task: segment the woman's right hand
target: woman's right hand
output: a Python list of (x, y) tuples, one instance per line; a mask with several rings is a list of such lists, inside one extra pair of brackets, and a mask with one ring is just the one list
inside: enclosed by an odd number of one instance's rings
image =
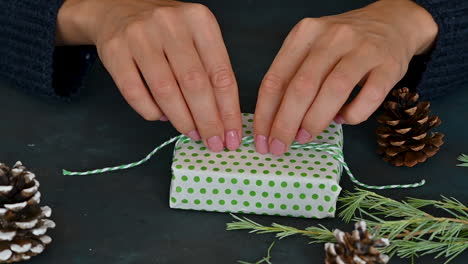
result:
[(165, 0), (138, 1), (132, 0), (66, 0), (59, 11), (57, 33), (57, 44), (64, 45), (94, 44), (105, 67), (113, 78), (121, 93), (132, 108), (147, 120), (170, 120), (177, 130), (195, 140), (203, 140), (210, 150), (217, 152), (223, 150), (224, 146), (231, 150), (237, 149), (240, 145), (242, 127), (237, 85), (220, 29), (214, 15), (204, 5)]

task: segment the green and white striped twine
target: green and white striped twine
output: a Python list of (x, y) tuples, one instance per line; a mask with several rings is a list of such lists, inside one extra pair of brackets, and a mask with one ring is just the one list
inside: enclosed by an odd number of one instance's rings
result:
[[(355, 178), (344, 159), (343, 153), (339, 147), (333, 144), (312, 142), (304, 144), (300, 144), (295, 142), (290, 146), (293, 148), (312, 149), (324, 151), (331, 155), (336, 160), (341, 163), (348, 175), (351, 181), (357, 185), (369, 189), (375, 189), (379, 190), (388, 189), (397, 189), (414, 188), (422, 186), (425, 184), (425, 179), (417, 183), (408, 184), (386, 185), (379, 186), (369, 185), (361, 182)], [(176, 141), (176, 145), (180, 142), (189, 138), (184, 135), (180, 135), (170, 139), (157, 147), (144, 158), (139, 161), (133, 163), (111, 167), (82, 172), (74, 172), (63, 170), (63, 175), (89, 175), (132, 168), (138, 166), (152, 158), (159, 150)], [(243, 137), (242, 144), (250, 144), (254, 142), (254, 138), (251, 136)]]

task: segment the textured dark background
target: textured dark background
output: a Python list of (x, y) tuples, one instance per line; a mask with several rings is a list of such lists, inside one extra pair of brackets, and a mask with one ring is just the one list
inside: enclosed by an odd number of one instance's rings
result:
[[(42, 202), (51, 206), (58, 227), (50, 233), (54, 240), (45, 253), (29, 261), (34, 264), (77, 263), (96, 264), (106, 263), (125, 264), (234, 263), (240, 259), (254, 262), (264, 256), (266, 249), (274, 239), (272, 235), (250, 235), (242, 231), (225, 231), (225, 224), (233, 219), (228, 214), (175, 210), (168, 207), (172, 148), (166, 148), (150, 162), (135, 169), (95, 176), (73, 177), (61, 175), (61, 168), (81, 170), (125, 163), (140, 159), (156, 146), (177, 133), (168, 123), (145, 122), (127, 106), (102, 66), (98, 63), (93, 69), (81, 97), (70, 103), (47, 100), (28, 95), (6, 84), (0, 84), (0, 143), (0, 161), (11, 164), (20, 159), (35, 172), (41, 182)], [(432, 102), (432, 110), (442, 118), (443, 124), (439, 130), (446, 134), (446, 143), (438, 155), (423, 164), (411, 169), (393, 167), (381, 161), (375, 153), (375, 121), (372, 119), (362, 125), (345, 127), (345, 156), (352, 170), (359, 179), (370, 184), (386, 184), (414, 182), (427, 179), (427, 185), (419, 189), (386, 191), (381, 193), (399, 199), (408, 196), (437, 199), (440, 195), (453, 196), (464, 202), (468, 202), (468, 169), (455, 167), (456, 159), (461, 152), (468, 153), (468, 143), (466, 139), (468, 110), (468, 84), (455, 93)], [(286, 34), (301, 17), (334, 14), (364, 5), (366, 1), (333, 0), (323, 1), (242, 1), (212, 1), (208, 4), (219, 19), (239, 82), (242, 108), (243, 112), (254, 112), (258, 86)], [(292, 263), (296, 264), (323, 263), (323, 245), (308, 245), (305, 237), (291, 237), (278, 242), (273, 251), (274, 264)], [(328, 227), (351, 228), (337, 219), (314, 220), (250, 215), (251, 219), (266, 224), (273, 222), (300, 227), (322, 224)], [(341, 184), (344, 189), (351, 190), (353, 185), (345, 175)], [(444, 263), (424, 256), (415, 263)], [(456, 264), (468, 263), (468, 253), (452, 261)], [(391, 264), (407, 263), (411, 261), (393, 258)]]

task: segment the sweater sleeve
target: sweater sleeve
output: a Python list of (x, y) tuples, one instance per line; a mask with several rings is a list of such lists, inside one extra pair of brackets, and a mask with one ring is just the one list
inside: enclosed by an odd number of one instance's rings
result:
[(468, 79), (468, 1), (464, 0), (415, 0), (415, 2), (425, 8), (433, 17), (439, 28), (439, 32), (434, 46), (430, 53), (426, 55), (423, 61), (424, 65), (422, 74), (416, 88), (423, 97), (430, 99), (444, 94), (451, 90), (466, 85)]
[(96, 57), (95, 48), (90, 46), (62, 47), (55, 47), (55, 40), (56, 22), (58, 11), (64, 0), (0, 0), (0, 78), (13, 83), (13, 85), (35, 94), (56, 97), (68, 97), (77, 93), (85, 75)]

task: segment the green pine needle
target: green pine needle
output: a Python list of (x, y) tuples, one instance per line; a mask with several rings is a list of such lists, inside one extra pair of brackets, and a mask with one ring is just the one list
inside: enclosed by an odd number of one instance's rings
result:
[(464, 167), (468, 167), (468, 155), (464, 154), (462, 154), (458, 157), (458, 161), (462, 162), (462, 163), (457, 165), (457, 166)]
[[(468, 248), (468, 208), (459, 201), (453, 198), (442, 197), (440, 201), (409, 198), (405, 201), (397, 201), (366, 190), (357, 189), (355, 193), (348, 192), (339, 200), (343, 203), (341, 216), (346, 220), (354, 215), (353, 220), (357, 221), (362, 219), (366, 221), (370, 230), (374, 230), (377, 237), (387, 237), (391, 242), (391, 246), (385, 249), (384, 252), (393, 255), (410, 258), (433, 253), (437, 257), (447, 257), (447, 263)], [(428, 206), (432, 206), (445, 211), (452, 217), (442, 217), (431, 215), (421, 209)], [(360, 200), (357, 205), (356, 200)]]
[[(468, 248), (468, 207), (456, 199), (442, 196), (441, 201), (409, 198), (405, 201), (397, 201), (366, 190), (356, 189), (356, 192), (347, 192), (338, 200), (342, 203), (340, 217), (347, 222), (365, 220), (370, 231), (377, 237), (385, 237), (391, 241), (391, 245), (382, 251), (392, 256), (396, 255), (400, 257), (413, 259), (419, 256), (433, 254), (435, 258), (444, 257), (448, 263)], [(227, 230), (247, 230), (251, 233), (276, 233), (276, 237), (280, 239), (294, 235), (300, 235), (307, 236), (312, 243), (336, 242), (332, 231), (322, 225), (315, 227), (309, 227), (303, 230), (274, 223), (270, 226), (264, 226), (247, 218), (242, 218), (232, 215), (237, 221), (227, 224)], [(435, 216), (424, 211), (422, 209), (429, 206), (443, 210), (448, 213), (450, 217)]]
[(333, 234), (334, 233), (323, 226), (315, 227), (310, 227), (303, 230), (292, 227), (282, 225), (274, 223), (270, 226), (264, 226), (249, 219), (245, 217), (239, 217), (233, 214), (230, 215), (238, 221), (236, 221), (227, 224), (227, 230), (249, 230), (249, 233), (265, 234), (266, 233), (276, 233), (276, 237), (279, 239), (298, 234), (306, 236), (310, 238), (312, 243), (321, 243), (326, 242), (335, 241)]

